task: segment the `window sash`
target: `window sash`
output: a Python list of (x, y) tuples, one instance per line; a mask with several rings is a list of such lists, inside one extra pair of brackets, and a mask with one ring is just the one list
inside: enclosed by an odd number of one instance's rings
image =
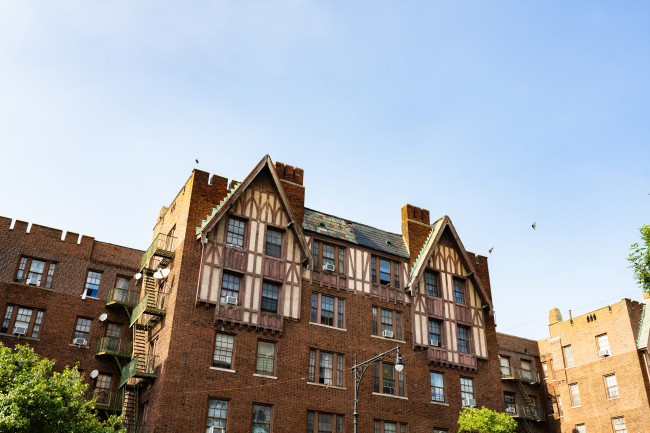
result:
[(391, 395), (405, 396), (404, 383), (404, 372), (396, 372), (393, 364), (388, 363), (381, 361), (376, 361), (373, 366), (374, 374), (374, 392)]
[(442, 336), (441, 332), (442, 326), (441, 321), (433, 319), (429, 319), (429, 324), (428, 328), (429, 340), (436, 340), (439, 346), (442, 346), (442, 340), (441, 336)]
[(572, 350), (570, 345), (566, 345), (568, 346), (564, 346), (564, 354), (566, 363), (566, 367), (573, 367), (574, 365), (574, 361), (572, 355)]
[(263, 374), (272, 375), (274, 371), (275, 343), (263, 341), (258, 341), (258, 350), (256, 366), (256, 373)]
[(268, 256), (278, 258), (282, 257), (282, 242), (283, 232), (271, 228), (267, 228), (266, 240), (265, 253)]
[(443, 375), (440, 373), (431, 372), (430, 375), (431, 397), (432, 401), (439, 402), (445, 402), (445, 398), (444, 379)]
[(278, 311), (278, 299), (280, 286), (276, 284), (264, 282), (263, 286), (261, 304), (261, 310), (266, 312), (277, 313)]
[(332, 297), (318, 293), (312, 293), (311, 313), (310, 320), (313, 323), (318, 323), (326, 326), (330, 326), (340, 328), (344, 328), (345, 324), (345, 302), (344, 298)]
[(82, 338), (88, 341), (89, 337), (89, 333), (92, 321), (92, 320), (81, 317), (77, 319), (74, 336), (74, 339), (78, 338)]
[(226, 239), (226, 244), (232, 245), (243, 248), (244, 244), (244, 239), (246, 224), (244, 221), (234, 218), (229, 218), (228, 223)]
[(458, 344), (458, 348), (459, 352), (470, 354), (470, 344), (469, 335), (470, 333), (468, 328), (463, 326), (458, 326), (457, 329)]
[(85, 288), (85, 292), (86, 296), (93, 297), (98, 297), (98, 291), (102, 275), (102, 273), (94, 271), (88, 271), (86, 283)]
[(232, 366), (232, 361), (234, 349), (234, 336), (226, 334), (217, 333), (215, 340), (215, 346), (212, 365), (213, 367), (230, 369)]
[(253, 405), (253, 412), (252, 433), (258, 433), (260, 430), (265, 433), (269, 433), (271, 425), (271, 407), (263, 405)]
[(460, 378), (461, 390), (461, 396), (462, 400), (470, 399), (474, 399), (473, 380), (474, 379), (468, 378)]
[(234, 297), (239, 301), (239, 293), (241, 281), (241, 277), (230, 273), (224, 272), (222, 279), (221, 295), (219, 296), (224, 303), (227, 296)]
[(49, 261), (23, 256), (21, 256), (17, 272), (15, 277), (15, 281), (27, 284), (27, 281), (30, 280), (30, 285), (40, 287), (41, 285), (46, 288), (51, 288), (51, 287), (56, 266), (56, 263)]
[(438, 287), (437, 282), (437, 278), (436, 274), (430, 271), (425, 271), (425, 287), (427, 296), (435, 297), (439, 297)]
[(462, 280), (457, 279), (453, 279), (453, 283), (454, 301), (458, 303), (465, 304), (464, 283)]
[(345, 274), (345, 248), (337, 245), (329, 244), (315, 240), (313, 247), (313, 251), (314, 271), (324, 271), (323, 266), (326, 264), (330, 264), (334, 266), (334, 272), (341, 274)]
[(607, 375), (609, 376), (605, 376), (605, 384), (607, 393), (607, 397), (610, 398), (618, 397), (619, 393), (616, 376), (614, 375)]
[(210, 399), (209, 402), (207, 422), (207, 428), (213, 426), (222, 427), (226, 428), (228, 405), (228, 401), (214, 399)]
[(570, 386), (571, 398), (572, 406), (580, 406), (581, 404), (580, 396), (579, 391), (578, 384), (573, 384), (571, 385)]
[(373, 327), (373, 335), (381, 336), (384, 331), (393, 331), (393, 339), (402, 340), (402, 332), (401, 313), (397, 311), (384, 309), (379, 307), (373, 307), (372, 313)]

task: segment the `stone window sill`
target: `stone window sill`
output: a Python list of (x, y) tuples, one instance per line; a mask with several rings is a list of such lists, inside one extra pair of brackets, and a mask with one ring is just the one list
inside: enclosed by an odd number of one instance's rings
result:
[(444, 402), (432, 401), (430, 402), (435, 405), (445, 406), (449, 406), (449, 404)]
[(88, 349), (89, 347), (88, 345), (84, 345), (82, 346), (74, 344), (69, 344), (69, 346), (79, 348)]
[(317, 386), (326, 388), (330, 388), (342, 390), (346, 390), (348, 388), (333, 385), (329, 385), (313, 382), (307, 382), (308, 385)]
[(277, 376), (268, 375), (256, 373), (253, 373), (254, 378), (255, 377), (258, 377), (270, 379), (278, 379)]
[(40, 339), (26, 336), (19, 336), (14, 334), (6, 333), (0, 333), (0, 336), (10, 337), (18, 339), (23, 339), (31, 341), (40, 341)]
[(383, 340), (388, 341), (399, 343), (406, 344), (406, 341), (404, 340), (398, 340), (398, 339), (382, 337), (377, 335), (371, 335), (372, 338), (375, 338)]
[(400, 396), (396, 395), (373, 392), (372, 395), (382, 396), (394, 398), (405, 400), (408, 400), (408, 397)]
[(309, 322), (309, 325), (312, 325), (336, 330), (341, 331), (347, 332), (347, 329), (345, 328), (340, 328), (332, 326), (313, 322)]
[(213, 367), (211, 366), (210, 368), (211, 370), (220, 371), (231, 373), (236, 373), (236, 371), (232, 369), (229, 369), (217, 367)]

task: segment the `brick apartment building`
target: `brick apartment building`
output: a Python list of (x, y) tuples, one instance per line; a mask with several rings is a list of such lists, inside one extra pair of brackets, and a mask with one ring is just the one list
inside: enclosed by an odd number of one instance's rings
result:
[(241, 183), (195, 170), (169, 206), (162, 208), (153, 231), (153, 241), (146, 253), (35, 225), (0, 219), (0, 314), (5, 314), (0, 340), (8, 345), (27, 342), (59, 365), (78, 363), (98, 399), (98, 409), (123, 411), (130, 432), (352, 432), (355, 381), (352, 369), (356, 358), (360, 362), (399, 346), (405, 367), (402, 372), (396, 372), (394, 351), (367, 368), (359, 389), (359, 432), (456, 432), (458, 413), (467, 404), (504, 411), (504, 405), (487, 258), (467, 252), (447, 215), (431, 223), (428, 211), (408, 204), (403, 207), (401, 233), (391, 233), (304, 207), (303, 170), (272, 161), (266, 155)]
[(650, 431), (650, 394), (648, 344), (650, 329), (650, 299), (639, 302), (628, 299), (623, 299), (619, 302), (564, 321), (558, 309), (552, 309), (549, 314), (549, 338), (539, 341), (540, 360), (553, 418), (552, 424), (554, 432), (571, 433), (612, 432), (617, 433), (645, 433)]
[(538, 342), (536, 341), (497, 332), (497, 339), (503, 386), (503, 396), (505, 407), (505, 411), (518, 421), (518, 432), (535, 433), (551, 432), (553, 417), (549, 418), (545, 409), (548, 405), (546, 389), (541, 380), (542, 365), (540, 359)]

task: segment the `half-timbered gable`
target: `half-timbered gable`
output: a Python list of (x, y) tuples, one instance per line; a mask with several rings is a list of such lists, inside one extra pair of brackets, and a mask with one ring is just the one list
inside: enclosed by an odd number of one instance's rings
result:
[(414, 346), (427, 348), (430, 361), (464, 368), (477, 369), (477, 358), (487, 358), (487, 344), (485, 332), (485, 314), (490, 308), (489, 299), (477, 276), (473, 265), (462, 245), (448, 217), (444, 217), (432, 225), (430, 236), (425, 243), (418, 259), (414, 264), (409, 285), (412, 297), (412, 317)]
[(302, 265), (310, 263), (310, 256), (302, 232), (296, 223), (295, 217), (269, 160), (265, 158), (243, 183), (232, 185), (228, 195), (196, 232), (203, 246), (202, 259), (197, 294), (197, 302), (215, 305), (215, 320), (281, 332), (284, 317), (300, 319)]
[(304, 228), (309, 248), (313, 254), (314, 269), (306, 274), (306, 278), (322, 287), (356, 292), (391, 302), (408, 303), (410, 300), (404, 289), (408, 279), (408, 261), (409, 255), (401, 235), (388, 232), (309, 209), (305, 208)]

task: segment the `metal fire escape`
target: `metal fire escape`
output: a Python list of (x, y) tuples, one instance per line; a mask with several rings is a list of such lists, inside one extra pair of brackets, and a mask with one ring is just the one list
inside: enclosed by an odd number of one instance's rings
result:
[[(138, 423), (139, 390), (156, 379), (156, 354), (151, 352), (149, 345), (150, 332), (155, 325), (162, 320), (166, 312), (166, 300), (169, 292), (164, 281), (153, 276), (158, 270), (166, 267), (174, 258), (177, 238), (160, 233), (156, 236), (151, 245), (143, 256), (140, 265), (140, 273), (135, 277), (143, 282), (140, 292), (117, 288), (109, 290), (106, 307), (123, 307), (126, 311), (133, 334), (133, 339), (129, 348), (118, 343), (119, 351), (106, 351), (106, 344), (112, 344), (111, 348), (115, 346), (115, 342), (109, 343), (100, 341), (97, 349), (98, 353), (114, 356), (121, 371), (119, 387), (122, 391), (121, 396), (121, 407), (124, 418), (123, 423), (128, 433), (144, 433), (146, 428)], [(131, 361), (123, 366), (119, 363), (119, 357), (125, 357)]]
[(511, 367), (507, 367), (507, 375), (502, 366), (502, 380), (513, 380), (517, 389), (526, 403), (525, 405), (513, 405), (508, 413), (522, 422), (518, 423), (523, 426), (524, 430), (528, 433), (533, 433), (532, 425), (529, 420), (540, 421), (545, 421), (545, 414), (543, 409), (534, 406), (533, 402), (523, 385), (525, 383), (532, 386), (540, 384), (539, 374), (534, 371)]

